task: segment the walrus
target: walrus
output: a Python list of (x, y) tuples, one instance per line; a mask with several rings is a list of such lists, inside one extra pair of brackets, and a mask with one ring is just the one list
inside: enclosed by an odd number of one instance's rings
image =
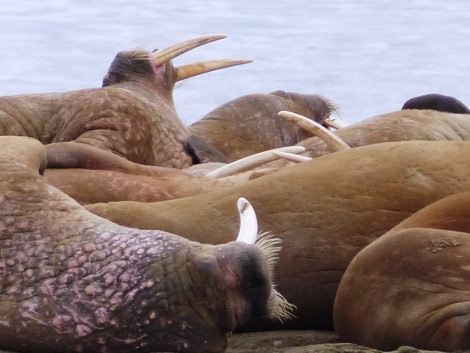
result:
[(427, 94), (411, 98), (404, 103), (401, 110), (408, 109), (434, 110), (438, 111), (461, 114), (470, 114), (470, 109), (461, 101), (454, 97), (435, 93)]
[(79, 150), (85, 143), (113, 153), (140, 164), (157, 165), (179, 168), (185, 168), (207, 156), (198, 156), (188, 143), (189, 132), (178, 116), (173, 101), (173, 89), (176, 82), (209, 71), (249, 62), (249, 60), (220, 60), (208, 61), (174, 67), (171, 59), (201, 45), (224, 38), (224, 35), (210, 35), (182, 42), (164, 49), (151, 52), (141, 49), (120, 52), (116, 55), (103, 81), (103, 87), (61, 93), (33, 94), (0, 97), (0, 135), (30, 136), (46, 144), (52, 144), (48, 150), (48, 160), (68, 168), (67, 158), (60, 160), (54, 155), (62, 152), (62, 142), (75, 141), (74, 147)]
[(406, 345), (429, 350), (453, 351), (470, 349), (469, 323), (470, 313), (470, 284), (468, 273), (470, 266), (468, 255), (470, 244), (470, 191), (446, 197), (433, 203), (413, 214), (359, 252), (347, 268), (339, 287), (334, 309), (335, 327), (341, 339), (384, 350), (391, 350), (401, 345)]
[(286, 110), (306, 116), (325, 126), (326, 120), (337, 111), (336, 105), (321, 95), (290, 92), (279, 90), (266, 94), (257, 93), (245, 95), (225, 103), (207, 114), (201, 119), (195, 122), (188, 127), (191, 136), (196, 137), (214, 147), (226, 157), (222, 159), (213, 159), (214, 161), (229, 162), (266, 150), (293, 145), (313, 135), (300, 128), (285, 121), (277, 116), (278, 111)]
[(249, 329), (284, 328), (333, 328), (333, 302), (342, 274), (353, 257), (364, 247), (404, 219), (425, 206), (443, 197), (470, 189), (468, 155), (470, 151), (470, 141), (407, 141), (403, 142), (391, 142), (362, 146), (321, 156), (310, 161), (287, 167), (243, 184), (176, 200), (152, 203), (132, 202), (103, 203), (85, 206), (88, 210), (122, 225), (145, 229), (162, 229), (196, 240), (215, 244), (224, 243), (237, 226), (237, 215), (232, 205), (240, 195), (250, 200), (257, 212), (261, 229), (268, 229), (284, 241), (276, 277), (279, 289), (296, 308), (296, 318), (278, 326), (262, 321), (258, 326), (252, 325)]
[(224, 352), (231, 331), (251, 319), (265, 315), (285, 320), (289, 315), (289, 305), (274, 288), (272, 271), (279, 248), (279, 241), (269, 236), (263, 236), (253, 245), (257, 233), (256, 214), (247, 200), (240, 198), (237, 202), (241, 220), (238, 241), (220, 245), (208, 245), (190, 241), (177, 235), (158, 230), (141, 230), (120, 226), (88, 212), (72, 199), (44, 181), (40, 173), (44, 170), (46, 153), (42, 143), (28, 137), (0, 137), (0, 257), (0, 349), (31, 352)]

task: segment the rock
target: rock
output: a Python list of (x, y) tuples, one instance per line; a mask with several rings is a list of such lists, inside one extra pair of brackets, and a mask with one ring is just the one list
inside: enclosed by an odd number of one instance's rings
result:
[[(382, 353), (382, 351), (375, 349), (350, 343), (340, 343), (335, 332), (331, 331), (305, 330), (291, 331), (272, 331), (234, 334), (231, 338), (229, 346), (226, 353), (306, 353)], [(412, 347), (402, 346), (395, 350), (387, 353), (428, 353), (437, 351), (420, 350)], [(0, 351), (0, 353), (9, 353), (5, 352)]]

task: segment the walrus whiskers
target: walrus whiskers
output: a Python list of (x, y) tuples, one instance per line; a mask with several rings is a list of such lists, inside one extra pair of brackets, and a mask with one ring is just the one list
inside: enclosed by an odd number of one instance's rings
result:
[(337, 151), (346, 150), (350, 149), (350, 146), (336, 135), (335, 135), (325, 128), (319, 124), (299, 114), (287, 111), (280, 111), (277, 115), (305, 129), (321, 139), (325, 142), (332, 151)]
[(241, 197), (237, 202), (240, 219), (240, 228), (237, 240), (243, 242), (250, 244), (254, 244), (262, 253), (265, 258), (268, 265), (268, 271), (270, 276), (271, 288), (271, 294), (268, 301), (268, 312), (270, 317), (274, 320), (284, 321), (294, 317), (292, 312), (296, 307), (291, 304), (276, 290), (276, 286), (273, 281), (274, 267), (278, 259), (282, 241), (268, 232), (258, 233), (258, 225), (255, 211), (249, 201)]
[(281, 250), (281, 246), (282, 240), (273, 236), (273, 235), (268, 232), (259, 234), (255, 244), (260, 251), (262, 252), (268, 263), (269, 274), (271, 275), (271, 294), (268, 300), (268, 311), (271, 319), (282, 322), (296, 317), (293, 312), (296, 308), (296, 306), (288, 302), (286, 298), (279, 293), (276, 289), (276, 285), (272, 276), (274, 272), (274, 267), (279, 257), (279, 253)]

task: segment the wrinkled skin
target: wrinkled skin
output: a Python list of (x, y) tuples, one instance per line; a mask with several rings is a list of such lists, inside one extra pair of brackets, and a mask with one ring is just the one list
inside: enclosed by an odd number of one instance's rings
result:
[(468, 273), (470, 262), (468, 255), (470, 244), (470, 193), (466, 192), (444, 198), (420, 210), (402, 222), (358, 253), (347, 269), (339, 287), (334, 309), (335, 325), (341, 339), (384, 350), (391, 350), (403, 345), (411, 346), (423, 349), (449, 351), (470, 349), (470, 293), (470, 283)]
[(411, 109), (430, 110), (434, 110), (444, 112), (463, 114), (470, 114), (470, 110), (464, 103), (457, 99), (453, 97), (439, 94), (425, 94), (425, 95), (414, 97), (405, 102), (402, 109)]
[(29, 352), (224, 352), (228, 334), (237, 326), (255, 317), (269, 315), (267, 304), (272, 294), (270, 268), (264, 252), (255, 246), (237, 242), (214, 246), (197, 243), (163, 231), (126, 228), (89, 213), (66, 195), (43, 181), (39, 172), (43, 172), (46, 164), (44, 147), (36, 140), (23, 137), (0, 137), (0, 246), (1, 252), (0, 273), (0, 349)]
[[(319, 95), (288, 92), (279, 90), (268, 94), (252, 94), (243, 96), (228, 102), (215, 109), (188, 127), (191, 134), (197, 136), (207, 142), (225, 155), (227, 159), (219, 161), (225, 162), (232, 161), (263, 151), (275, 148), (294, 145), (312, 135), (293, 125), (276, 115), (280, 110), (288, 110), (308, 117), (321, 124), (336, 110), (335, 106), (325, 98)], [(191, 145), (197, 150), (197, 145)]]
[[(86, 206), (88, 210), (121, 224), (144, 229), (162, 229), (176, 233), (194, 240), (212, 243), (222, 243), (227, 241), (227, 234), (233, 233), (237, 226), (237, 216), (232, 204), (241, 194), (250, 200), (257, 211), (261, 230), (269, 230), (283, 241), (276, 281), (279, 289), (291, 303), (297, 305), (296, 319), (284, 323), (283, 328), (333, 328), (333, 303), (338, 285), (344, 271), (351, 260), (361, 249), (404, 219), (425, 206), (443, 197), (470, 189), (468, 156), (470, 152), (470, 142), (432, 141), (413, 141), (376, 144), (354, 148), (347, 151), (332, 153), (298, 165), (288, 167), (238, 186), (181, 199), (155, 203), (121, 202)], [(263, 329), (280, 327), (266, 322), (260, 322), (258, 326), (253, 324), (245, 329)]]
[[(46, 144), (55, 144), (57, 154), (62, 150), (60, 142), (71, 141), (91, 145), (116, 154), (137, 163), (182, 168), (192, 165), (193, 161), (186, 143), (188, 131), (177, 115), (173, 102), (172, 91), (175, 83), (173, 66), (171, 61), (157, 67), (148, 59), (141, 59), (149, 53), (138, 51), (118, 53), (111, 66), (107, 75), (112, 77), (106, 87), (87, 89), (62, 93), (23, 95), (0, 97), (0, 135), (30, 136)], [(53, 145), (47, 153), (54, 154)]]

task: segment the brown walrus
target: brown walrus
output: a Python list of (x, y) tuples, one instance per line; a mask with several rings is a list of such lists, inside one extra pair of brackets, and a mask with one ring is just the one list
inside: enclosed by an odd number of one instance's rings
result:
[(249, 94), (230, 101), (220, 106), (189, 126), (190, 133), (208, 143), (226, 156), (226, 160), (220, 161), (232, 161), (263, 151), (285, 146), (294, 145), (312, 135), (300, 128), (287, 122), (277, 116), (278, 111), (286, 110), (306, 116), (321, 124), (325, 124), (325, 122), (336, 109), (335, 105), (327, 99), (319, 95), (287, 92), (279, 90), (268, 94)]
[[(342, 139), (345, 143), (351, 147), (355, 147), (372, 144), (386, 142), (416, 140), (453, 140), (457, 141), (470, 140), (470, 114), (456, 114), (441, 112), (433, 110), (402, 110), (369, 118), (334, 131), (333, 133)], [(312, 137), (298, 143), (299, 146), (305, 147), (306, 151), (301, 154), (305, 156), (315, 157), (327, 154), (332, 152), (328, 145), (323, 141), (317, 137)], [(270, 164), (277, 167), (290, 163), (283, 161), (277, 161)]]
[(144, 50), (123, 51), (117, 54), (108, 71), (103, 83), (103, 88), (86, 89), (62, 93), (37, 94), (0, 97), (0, 135), (12, 135), (29, 136), (39, 140), (44, 144), (53, 144), (48, 150), (48, 159), (64, 166), (68, 166), (67, 158), (58, 161), (54, 154), (62, 151), (61, 141), (76, 141), (75, 148), (79, 149), (85, 143), (117, 154), (137, 163), (182, 168), (189, 166), (199, 159), (187, 141), (189, 133), (177, 115), (173, 100), (173, 89), (176, 82), (201, 73), (225, 67), (246, 63), (246, 60), (225, 60), (202, 62), (176, 67), (172, 64), (171, 59), (191, 49), (225, 37), (221, 35), (212, 35), (198, 38), (180, 43), (151, 53)]
[[(446, 197), (420, 210), (402, 222), (358, 253), (347, 269), (339, 287), (334, 309), (335, 327), (341, 339), (384, 350), (391, 350), (403, 345), (430, 350), (454, 351), (470, 349), (469, 323), (470, 313), (470, 283), (468, 274), (470, 263), (468, 255), (470, 244), (470, 193), (466, 192)], [(449, 183), (455, 182), (450, 178)]]
[[(368, 145), (326, 155), (307, 162), (285, 168), (241, 185), (181, 199), (154, 203), (124, 202), (90, 205), (86, 209), (121, 224), (146, 229), (164, 229), (192, 239), (212, 243), (224, 243), (237, 226), (237, 215), (233, 208), (233, 204), (239, 196), (247, 197), (253, 204), (259, 216), (260, 228), (272, 231), (276, 235), (284, 240), (277, 275), (278, 289), (298, 308), (295, 313), (297, 318), (285, 323), (284, 328), (333, 328), (333, 302), (340, 279), (349, 262), (361, 249), (404, 219), (425, 206), (443, 197), (470, 189), (468, 156), (470, 152), (470, 142), (438, 141), (409, 141)], [(260, 323), (260, 328), (272, 327), (269, 323)]]
[[(285, 319), (289, 306), (273, 288), (271, 274), (277, 242), (271, 238), (260, 238), (257, 245), (247, 243), (256, 237), (256, 226), (253, 222), (254, 211), (246, 201), (239, 200), (239, 211), (242, 218), (239, 241), (217, 246), (200, 244), (172, 234), (157, 230), (141, 230), (123, 227), (88, 212), (69, 197), (44, 181), (40, 174), (45, 166), (45, 150), (39, 141), (26, 137), (9, 137), (0, 137), (0, 222), (0, 349), (29, 352), (225, 352), (229, 334), (237, 326), (253, 318), (268, 315)], [(251, 222), (242, 222), (247, 217)]]

